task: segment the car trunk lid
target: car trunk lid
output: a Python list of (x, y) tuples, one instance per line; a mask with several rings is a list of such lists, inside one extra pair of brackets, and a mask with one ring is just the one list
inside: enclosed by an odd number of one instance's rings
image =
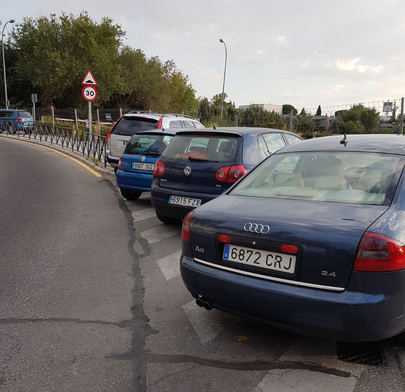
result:
[[(252, 204), (252, 197), (225, 195), (213, 200), (207, 209), (203, 206), (196, 211), (193, 217), (191, 235), (191, 246), (194, 258), (243, 271), (252, 271), (260, 275), (286, 279), (301, 285), (316, 286), (344, 290), (350, 277), (358, 245), (366, 229), (387, 210), (387, 206), (351, 204), (263, 198), (255, 198)], [(281, 245), (285, 244), (297, 246), (295, 275), (278, 274), (261, 268), (253, 269), (242, 265), (223, 260), (224, 245), (218, 241), (218, 234), (230, 235), (230, 244), (280, 253)], [(269, 226), (269, 232), (264, 234), (260, 230), (251, 230), (249, 223)]]

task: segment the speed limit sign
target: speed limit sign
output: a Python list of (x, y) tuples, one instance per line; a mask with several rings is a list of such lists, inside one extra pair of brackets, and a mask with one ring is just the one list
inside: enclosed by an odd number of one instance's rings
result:
[(89, 102), (91, 102), (95, 101), (98, 95), (97, 90), (92, 86), (84, 86), (82, 90), (82, 95), (85, 100)]

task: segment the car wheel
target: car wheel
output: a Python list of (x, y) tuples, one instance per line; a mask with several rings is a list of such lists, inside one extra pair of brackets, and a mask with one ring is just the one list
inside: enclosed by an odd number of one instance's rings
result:
[(157, 211), (156, 210), (156, 215), (158, 219), (162, 222), (166, 224), (172, 224), (170, 225), (177, 224), (180, 222), (176, 219), (167, 217), (162, 215)]
[(142, 192), (128, 189), (124, 189), (120, 188), (121, 193), (124, 198), (128, 200), (136, 200), (141, 196)]

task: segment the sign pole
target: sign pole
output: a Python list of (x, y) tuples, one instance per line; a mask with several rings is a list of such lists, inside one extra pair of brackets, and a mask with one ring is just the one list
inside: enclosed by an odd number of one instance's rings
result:
[(402, 97), (401, 100), (401, 105), (400, 122), (400, 134), (403, 135), (403, 129), (404, 113), (404, 97)]
[(89, 125), (88, 129), (89, 137), (89, 139), (92, 133), (92, 108), (91, 101), (89, 101), (88, 104), (88, 117)]

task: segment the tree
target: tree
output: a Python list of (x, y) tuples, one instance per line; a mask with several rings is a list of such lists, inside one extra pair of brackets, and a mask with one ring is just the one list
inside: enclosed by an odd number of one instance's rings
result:
[(362, 126), (357, 123), (353, 121), (348, 121), (343, 124), (343, 132), (341, 133), (352, 134), (356, 134), (363, 133)]
[(297, 132), (303, 133), (305, 137), (306, 136), (310, 136), (314, 130), (314, 123), (311, 115), (307, 114), (304, 109), (302, 109), (301, 113), (295, 117), (294, 116), (293, 125), (293, 129)]
[(32, 86), (38, 90), (40, 100), (43, 106), (53, 103), (65, 106), (77, 106), (83, 102), (81, 95), (81, 81), (86, 71), (90, 68), (98, 81), (99, 103), (108, 100), (115, 90), (119, 79), (118, 67), (119, 47), (124, 33), (118, 25), (114, 25), (110, 18), (103, 18), (100, 23), (93, 22), (85, 11), (77, 16), (63, 14), (59, 17), (52, 15), (36, 19), (26, 18), (14, 28), (11, 35), (13, 48), (18, 52), (18, 56), (15, 68), (17, 82), (32, 81)]
[(379, 120), (379, 113), (373, 108), (363, 108), (363, 109), (360, 115), (360, 121), (366, 133), (370, 133), (377, 127)]
[(316, 116), (321, 116), (322, 111), (321, 110), (321, 106), (319, 105), (316, 112)]
[(282, 107), (282, 114), (285, 115), (289, 115), (292, 110), (293, 112), (294, 117), (298, 112), (296, 108), (292, 105), (288, 104), (284, 104)]

